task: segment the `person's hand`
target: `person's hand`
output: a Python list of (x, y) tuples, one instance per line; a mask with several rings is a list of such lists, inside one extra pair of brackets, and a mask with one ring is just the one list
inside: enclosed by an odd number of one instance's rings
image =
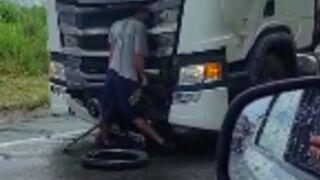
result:
[(313, 136), (312, 138), (311, 136), (310, 143), (310, 151), (314, 154), (318, 156), (320, 156), (320, 136)]
[(148, 85), (148, 81), (145, 75), (142, 75), (141, 78), (141, 86), (143, 87)]

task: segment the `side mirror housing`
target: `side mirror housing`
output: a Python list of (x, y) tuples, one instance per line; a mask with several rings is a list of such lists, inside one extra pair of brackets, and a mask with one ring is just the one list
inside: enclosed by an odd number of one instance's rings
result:
[(218, 180), (232, 180), (253, 179), (257, 180), (272, 179), (314, 180), (319, 179), (320, 175), (320, 94), (320, 77), (304, 77), (302, 78), (285, 80), (263, 85), (250, 89), (239, 96), (232, 102), (223, 124), (218, 145), (218, 171)]

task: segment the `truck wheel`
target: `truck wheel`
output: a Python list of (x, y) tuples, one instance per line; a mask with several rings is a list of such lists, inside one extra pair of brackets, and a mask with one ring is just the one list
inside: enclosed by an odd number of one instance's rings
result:
[(265, 58), (263, 67), (260, 72), (257, 72), (256, 83), (259, 84), (260, 84), (273, 81), (276, 80), (283, 79), (289, 76), (280, 58), (274, 54), (270, 53), (271, 54), (267, 54)]
[(281, 33), (277, 33), (266, 36), (259, 40), (259, 43), (254, 46), (248, 58), (249, 60), (249, 85), (252, 86), (272, 81), (296, 76), (297, 72), (297, 63), (295, 51), (295, 44), (293, 39), (291, 35), (282, 31)]

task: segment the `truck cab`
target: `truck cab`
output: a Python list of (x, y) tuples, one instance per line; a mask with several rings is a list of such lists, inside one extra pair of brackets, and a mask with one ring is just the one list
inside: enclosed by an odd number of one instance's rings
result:
[(51, 74), (52, 90), (57, 91), (64, 89), (71, 112), (86, 119), (95, 119), (99, 118), (101, 96), (109, 54), (109, 46), (107, 42), (109, 29), (113, 22), (130, 16), (129, 9), (138, 3), (148, 3), (152, 12), (147, 24), (148, 30), (148, 41), (151, 55), (147, 62), (145, 73), (149, 82), (147, 93), (150, 98), (150, 109), (152, 118), (168, 122), (178, 129), (188, 129), (214, 131), (219, 131), (225, 114), (232, 99), (240, 92), (251, 86), (278, 79), (298, 76), (297, 52), (312, 51), (317, 43), (316, 13), (317, 1), (285, 0), (264, 0), (260, 1), (248, 0), (154, 0), (150, 1), (144, 0), (47, 0), (49, 36), (48, 46), (51, 53)]

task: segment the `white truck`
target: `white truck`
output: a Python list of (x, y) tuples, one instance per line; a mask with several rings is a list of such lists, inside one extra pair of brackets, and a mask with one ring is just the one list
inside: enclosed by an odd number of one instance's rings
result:
[[(153, 13), (148, 22), (149, 44), (151, 56), (147, 64), (146, 73), (153, 96), (152, 107), (157, 113), (156, 118), (168, 121), (179, 133), (188, 130), (219, 131), (230, 101), (240, 92), (251, 86), (269, 81), (298, 75), (299, 65), (296, 54), (300, 52), (312, 52), (319, 41), (319, 26), (315, 24), (319, 19), (317, 12), (318, 0), (187, 0), (153, 0), (151, 7)], [(66, 91), (70, 111), (86, 119), (99, 117), (99, 102), (109, 55), (107, 39), (110, 25), (115, 21), (129, 16), (130, 9), (134, 4), (149, 2), (146, 0), (47, 0), (49, 36), (48, 46), (51, 53), (51, 73), (52, 91), (60, 91), (62, 86)], [(319, 67), (315, 59), (306, 55), (298, 55), (307, 60), (311, 68)]]

